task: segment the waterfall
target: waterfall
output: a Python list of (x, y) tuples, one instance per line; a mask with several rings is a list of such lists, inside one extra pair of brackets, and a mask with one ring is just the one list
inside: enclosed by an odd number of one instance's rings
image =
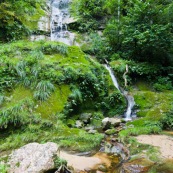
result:
[(115, 77), (110, 67), (106, 64), (104, 65), (107, 70), (108, 70), (112, 80), (115, 87), (120, 91), (119, 85), (116, 78)]
[(68, 28), (67, 25), (71, 19), (70, 17), (69, 10), (69, 6), (70, 0), (51, 0), (51, 20), (50, 24), (51, 32), (51, 41), (57, 41), (62, 42), (69, 45), (72, 45), (74, 40), (74, 34), (69, 32), (67, 28)]
[(126, 111), (124, 115), (125, 115), (125, 120), (128, 121), (132, 119), (131, 117), (132, 113), (132, 110), (135, 104), (134, 98), (126, 91), (125, 91), (121, 89), (120, 88), (116, 78), (111, 68), (108, 64), (103, 65), (105, 66), (105, 67), (108, 71), (111, 77), (113, 83), (116, 88), (123, 94), (126, 99), (128, 104), (127, 107)]

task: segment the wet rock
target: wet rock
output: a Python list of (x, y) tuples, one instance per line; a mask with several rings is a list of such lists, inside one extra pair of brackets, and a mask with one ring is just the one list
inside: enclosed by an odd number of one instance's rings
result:
[(94, 130), (94, 126), (89, 126), (87, 127), (83, 128), (87, 131)]
[(105, 145), (105, 151), (106, 153), (110, 153), (119, 156), (117, 155), (121, 156), (121, 160), (128, 160), (130, 156), (130, 153), (128, 149), (122, 144), (118, 142), (114, 141), (115, 142), (107, 142)]
[(84, 113), (82, 114), (81, 114), (79, 118), (80, 118), (80, 119), (83, 123), (88, 124), (89, 123), (92, 116), (92, 114), (90, 113)]
[(109, 129), (111, 126), (116, 127), (120, 125), (121, 123), (121, 119), (117, 118), (111, 118), (107, 117), (102, 120), (102, 125), (103, 129)]
[(51, 170), (55, 168), (54, 163), (54, 157), (57, 153), (58, 152), (58, 148), (57, 144), (50, 142), (49, 142), (45, 144), (31, 143), (26, 145), (14, 151), (10, 156), (9, 163), (10, 167), (9, 169), (9, 173), (30, 173), (28, 172), (37, 173), (42, 173), (46, 171)]
[(79, 120), (77, 120), (75, 126), (75, 127), (80, 128), (84, 127), (83, 126), (83, 122)]
[(88, 133), (93, 134), (97, 133), (97, 130), (89, 130)]
[(152, 162), (144, 158), (139, 158), (141, 159), (136, 159), (132, 161), (125, 163), (123, 163), (121, 172), (126, 173), (144, 173), (148, 172), (148, 171), (151, 167), (152, 165), (153, 167), (154, 162)]

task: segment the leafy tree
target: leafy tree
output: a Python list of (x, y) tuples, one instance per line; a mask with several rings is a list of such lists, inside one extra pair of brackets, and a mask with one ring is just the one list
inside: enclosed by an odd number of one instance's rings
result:
[(80, 26), (78, 29), (81, 31), (86, 31), (94, 29), (98, 29), (101, 26), (102, 22), (101, 23), (97, 21), (102, 21), (104, 18), (105, 14), (104, 14), (105, 12), (103, 8), (105, 0), (73, 0), (71, 6), (71, 12), (74, 17), (78, 19), (78, 22)]
[(124, 58), (133, 59), (141, 61), (148, 61), (156, 63), (160, 63), (164, 65), (168, 64), (172, 58), (172, 51), (171, 49), (173, 41), (172, 32), (173, 27), (170, 15), (170, 10), (172, 7), (171, 1), (149, 0), (142, 1), (140, 0), (132, 0), (128, 1), (122, 1), (119, 8), (121, 16), (118, 18), (115, 16), (111, 18), (104, 32), (105, 35), (113, 51), (119, 51)]
[(0, 24), (1, 22), (0, 29), (0, 40), (2, 41), (7, 40), (11, 40), (20, 39), (24, 36), (29, 34), (31, 29), (34, 29), (37, 25), (38, 20), (44, 13), (41, 7), (42, 6), (44, 1), (40, 0), (0, 0)]

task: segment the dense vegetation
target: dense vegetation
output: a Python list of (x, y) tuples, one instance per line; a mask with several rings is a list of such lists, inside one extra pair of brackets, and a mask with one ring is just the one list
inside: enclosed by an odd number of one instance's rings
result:
[[(0, 113), (1, 145), (0, 150), (12, 149), (22, 145), (28, 142), (37, 141), (43, 142), (49, 140), (57, 142), (64, 147), (70, 147), (74, 149), (84, 151), (98, 146), (103, 136), (99, 134), (95, 135), (86, 134), (86, 131), (75, 129), (75, 121), (79, 119), (81, 113), (90, 113), (93, 117), (91, 124), (99, 128), (101, 125), (101, 120), (103, 117), (103, 113), (111, 116), (122, 113), (124, 110), (125, 103), (124, 99), (119, 92), (114, 89), (107, 71), (103, 70), (101, 65), (95, 61), (88, 58), (77, 46), (69, 46), (59, 43), (42, 41), (38, 42), (29, 42), (20, 41), (12, 43), (1, 44), (0, 56), (1, 56), (0, 77)], [(68, 131), (69, 127), (73, 127)], [(12, 130), (14, 128), (17, 130)]]
[[(74, 46), (68, 46), (59, 42), (43, 41), (31, 42), (25, 39), (33, 32), (37, 30), (37, 23), (39, 18), (44, 14), (45, 2), (41, 0), (0, 0), (0, 117), (0, 152), (13, 149), (33, 141), (40, 142), (54, 141), (67, 149), (83, 151), (88, 151), (99, 146), (104, 135), (98, 133), (94, 134), (89, 134), (84, 130), (77, 128), (76, 122), (83, 116), (90, 114), (92, 118), (87, 126), (93, 126), (97, 129), (101, 128), (101, 120), (105, 117), (110, 116), (119, 116), (124, 113), (126, 106), (125, 100), (120, 92), (116, 90), (107, 71), (103, 67), (102, 63), (108, 60), (110, 65), (114, 71), (122, 88), (129, 91), (130, 94), (134, 96), (136, 104), (134, 109), (136, 110), (138, 119), (132, 122), (126, 123), (126, 129), (119, 132), (119, 139), (123, 142), (130, 142), (129, 136), (143, 134), (159, 133), (164, 129), (168, 130), (173, 129), (173, 42), (173, 4), (172, 0), (83, 0), (73, 0), (71, 4), (71, 13), (77, 20), (69, 27), (77, 34), (76, 41), (80, 43), (81, 48)], [(126, 75), (128, 87), (124, 87), (124, 82), (123, 75), (126, 70), (126, 65), (128, 65), (128, 72)]]
[(129, 135), (129, 134), (134, 135), (146, 133), (159, 133), (163, 129), (172, 129), (172, 119), (170, 118), (172, 114), (172, 104), (173, 92), (172, 94), (173, 84), (173, 21), (172, 15), (173, 8), (173, 4), (171, 0), (159, 1), (161, 0), (148, 0), (144, 1), (138, 0), (125, 1), (127, 0), (115, 1), (110, 0), (106, 1), (98, 1), (94, 0), (90, 1), (84, 0), (80, 0), (72, 2), (71, 12), (78, 21), (78, 25), (72, 26), (72, 30), (76, 27), (81, 33), (85, 32), (89, 33), (85, 37), (85, 42), (82, 46), (82, 50), (87, 53), (95, 56), (100, 62), (104, 63), (106, 58), (109, 61), (111, 66), (114, 70), (122, 86), (125, 84), (122, 77), (126, 69), (127, 63), (129, 67), (129, 71), (126, 76), (130, 87), (126, 88), (134, 95), (136, 103), (137, 115), (142, 118), (127, 125), (131, 124), (135, 127), (121, 132), (120, 135), (123, 138)]
[(0, 24), (1, 22), (0, 29), (0, 42), (5, 41), (9, 41), (18, 39), (22, 39), (24, 37), (29, 36), (34, 29), (36, 29), (39, 18), (44, 14), (44, 10), (45, 1), (43, 0), (24, 0), (26, 1), (20, 0), (0, 0)]

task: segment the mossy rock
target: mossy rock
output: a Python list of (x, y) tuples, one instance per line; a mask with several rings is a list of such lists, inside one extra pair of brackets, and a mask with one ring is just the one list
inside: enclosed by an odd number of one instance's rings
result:
[(116, 133), (117, 132), (116, 129), (109, 129), (105, 131), (105, 134), (110, 135), (112, 135)]

